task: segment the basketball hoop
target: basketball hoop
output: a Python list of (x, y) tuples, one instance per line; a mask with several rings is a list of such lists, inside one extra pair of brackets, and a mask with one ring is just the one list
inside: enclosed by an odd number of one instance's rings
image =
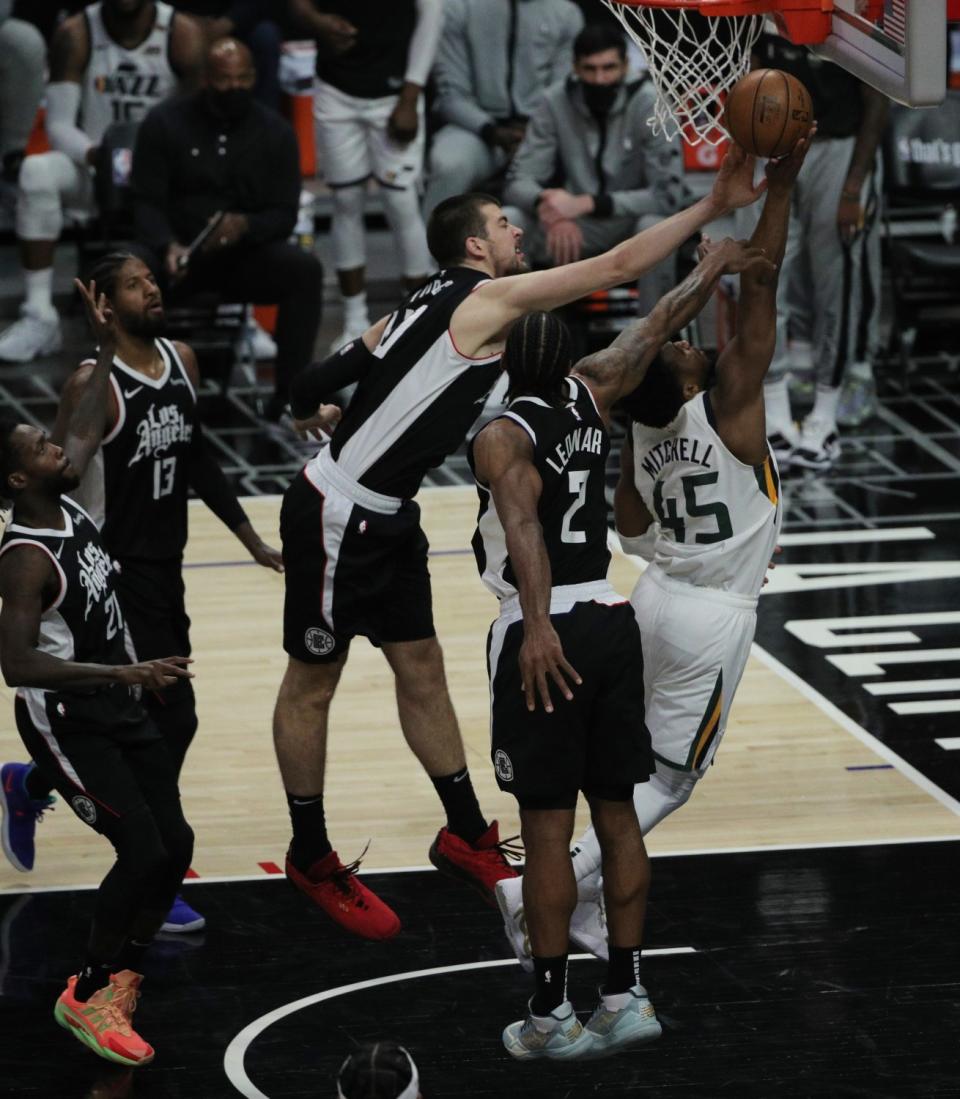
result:
[[(832, 0), (601, 0), (616, 16), (644, 55), (656, 90), (655, 114), (649, 121), (655, 133), (662, 133), (669, 139), (681, 132), (689, 144), (705, 143), (716, 146), (730, 138), (721, 121), (726, 93), (750, 68), (750, 55), (768, 15), (774, 16), (782, 33), (798, 44), (821, 43), (831, 31)], [(869, 19), (882, 10), (883, 0), (857, 0), (857, 5)]]

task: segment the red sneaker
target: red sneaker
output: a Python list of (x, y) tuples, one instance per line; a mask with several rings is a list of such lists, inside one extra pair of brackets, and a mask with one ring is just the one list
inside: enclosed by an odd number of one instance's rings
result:
[(495, 819), (484, 834), (472, 845), (450, 831), (445, 827), (439, 831), (429, 851), (429, 859), (437, 869), (468, 884), (477, 890), (491, 906), (497, 906), (494, 891), (497, 882), (503, 879), (517, 877), (517, 871), (508, 864), (506, 855), (519, 858), (516, 848), (509, 846), (513, 838), (500, 842), (498, 823)]
[(373, 940), (386, 940), (395, 936), (402, 928), (397, 914), (361, 882), (357, 875), (360, 858), (345, 866), (341, 863), (336, 852), (332, 850), (328, 855), (314, 863), (305, 874), (296, 869), (287, 857), (285, 869), (287, 878), (344, 929), (361, 937)]
[(126, 1066), (138, 1066), (152, 1062), (155, 1050), (133, 1030), (130, 1024), (137, 1002), (142, 976), (130, 970), (123, 970), (109, 975), (109, 984), (85, 1001), (77, 1001), (74, 995), (77, 977), (70, 977), (66, 988), (57, 1001), (54, 1013), (57, 1021), (101, 1057)]

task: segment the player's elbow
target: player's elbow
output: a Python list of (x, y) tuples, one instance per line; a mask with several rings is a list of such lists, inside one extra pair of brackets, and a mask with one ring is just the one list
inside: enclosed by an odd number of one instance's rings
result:
[(28, 685), (25, 680), (26, 672), (24, 661), (15, 654), (11, 655), (5, 653), (0, 656), (0, 672), (7, 687), (13, 689)]

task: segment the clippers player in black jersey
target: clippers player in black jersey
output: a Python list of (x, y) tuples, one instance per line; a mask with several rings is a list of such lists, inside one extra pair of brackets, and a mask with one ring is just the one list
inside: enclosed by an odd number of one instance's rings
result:
[[(191, 487), (241, 542), (257, 563), (282, 572), (281, 554), (264, 543), (253, 528), (205, 441), (197, 413), (198, 366), (190, 346), (162, 338), (165, 321), (160, 291), (146, 264), (129, 253), (110, 253), (96, 264), (91, 274), (113, 310), (116, 345), (106, 395), (106, 422), (100, 453), (92, 464), (79, 495), (101, 529), (103, 544), (120, 569), (114, 579), (137, 658), (150, 659), (172, 652), (190, 655), (189, 621), (184, 604), (182, 560), (188, 532), (188, 494)], [(196, 705), (192, 684), (185, 677), (161, 696), (147, 691), (143, 701), (167, 743), (178, 776), (197, 726)], [(96, 365), (87, 359), (66, 382), (52, 438), (60, 442)], [(164, 926), (166, 932), (189, 932), (203, 929), (204, 919), (179, 897)], [(37, 777), (27, 775), (17, 780), (35, 798), (43, 796)]]
[(113, 563), (89, 514), (63, 493), (75, 489), (103, 434), (115, 333), (110, 307), (92, 284), (83, 296), (99, 340), (99, 354), (64, 424), (64, 446), (57, 446), (38, 428), (6, 419), (0, 426), (0, 493), (13, 500), (13, 511), (0, 545), (0, 666), (7, 685), (17, 688), (16, 720), (24, 744), (47, 778), (82, 821), (109, 839), (117, 858), (98, 890), (84, 964), (56, 1002), (56, 1020), (102, 1057), (130, 1066), (152, 1061), (154, 1051), (130, 1026), (139, 993), (139, 960), (164, 919), (192, 856), (193, 834), (182, 813), (175, 770), (160, 733), (140, 701), (141, 690), (161, 691), (190, 676), (185, 655), (130, 664)]
[[(488, 663), (491, 685), (491, 754), (499, 786), (518, 798), (526, 857), (523, 894), (537, 987), (528, 1018), (507, 1027), (502, 1040), (517, 1060), (607, 1055), (626, 1045), (659, 1037), (660, 1026), (639, 977), (640, 952), (650, 868), (633, 804), (633, 782), (645, 782), (655, 766), (644, 716), (641, 637), (631, 606), (608, 585), (607, 508), (604, 489), (609, 440), (607, 429), (613, 405), (638, 385), (662, 343), (701, 309), (722, 274), (765, 262), (761, 252), (729, 241), (704, 247), (704, 258), (690, 277), (660, 303), (645, 323), (626, 330), (608, 349), (580, 360), (571, 374), (570, 334), (556, 317), (543, 311), (523, 317), (510, 331), (503, 357), (509, 380), (507, 411), (480, 430), (468, 450), (481, 501), (473, 545), (483, 583), (501, 599), (500, 616), (489, 631)], [(607, 977), (600, 1005), (584, 1029), (566, 998), (567, 934), (577, 895), (569, 851), (579, 791), (586, 795), (601, 848), (610, 945)]]
[[(352, 638), (362, 634), (381, 647), (395, 677), (401, 727), (407, 742), (434, 783), (448, 817), (429, 852), (435, 866), (476, 886), (490, 901), (496, 881), (514, 875), (501, 854), (497, 825), (485, 822), (472, 788), (433, 623), (426, 543), (414, 498), (427, 471), (459, 447), (500, 372), (500, 357), (509, 325), (526, 312), (557, 307), (597, 289), (636, 279), (719, 213), (755, 200), (750, 159), (739, 149), (728, 155), (710, 196), (600, 256), (553, 270), (525, 273), (518, 231), (491, 197), (472, 193), (448, 199), (431, 213), (427, 242), (440, 270), (390, 314), (328, 360), (300, 374), (292, 389), (293, 411), (303, 429), (335, 429), (330, 445), (310, 461), (285, 494), (281, 517), (286, 583), (283, 644), (290, 657), (273, 717), (275, 742), (294, 829), (286, 866), (289, 878), (346, 929), (369, 938), (388, 938), (400, 930), (399, 918), (355, 877), (356, 863), (343, 867), (327, 836), (323, 800), (327, 715)], [(349, 382), (360, 383), (345, 413), (320, 403)]]

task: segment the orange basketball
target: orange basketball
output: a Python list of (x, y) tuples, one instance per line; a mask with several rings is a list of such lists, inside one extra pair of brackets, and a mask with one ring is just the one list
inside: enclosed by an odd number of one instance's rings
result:
[(774, 69), (752, 70), (729, 91), (724, 112), (724, 124), (734, 140), (748, 152), (766, 158), (785, 155), (809, 129), (814, 120), (809, 92), (799, 80), (785, 72)]

